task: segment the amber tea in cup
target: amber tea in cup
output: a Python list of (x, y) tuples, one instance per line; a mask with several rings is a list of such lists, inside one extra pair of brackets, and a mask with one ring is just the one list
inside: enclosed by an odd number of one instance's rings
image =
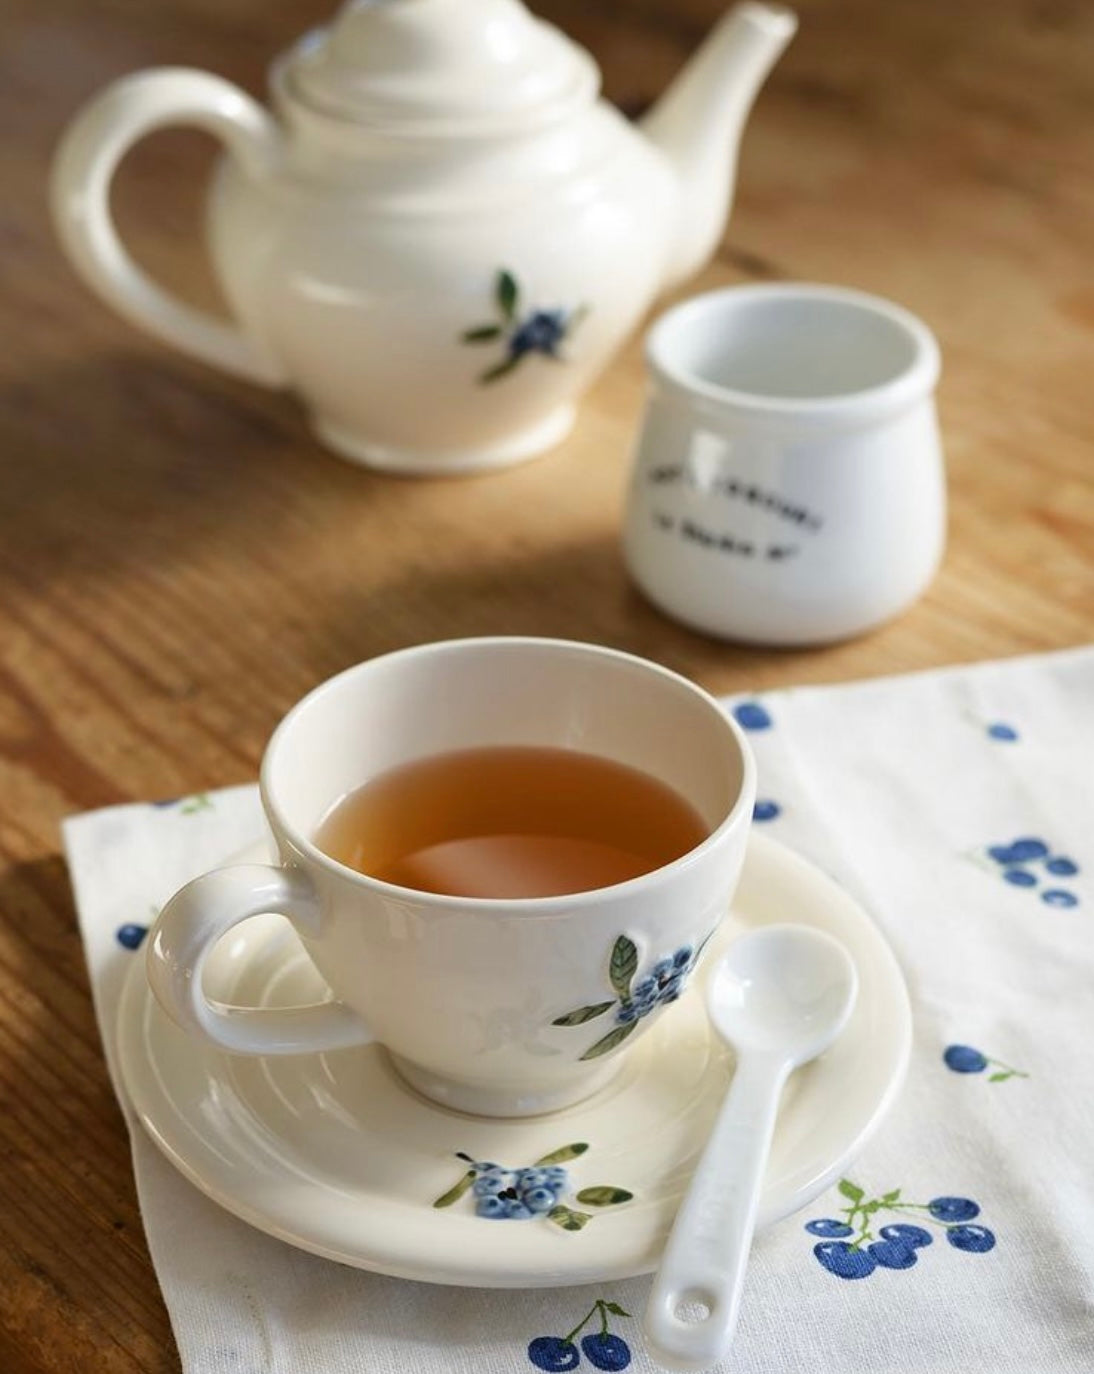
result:
[(710, 831), (692, 805), (666, 784), (634, 767), (572, 749), (528, 746), (495, 746), (452, 751), (407, 762), (384, 772), (342, 798), (321, 822), (314, 839), (323, 852), (365, 875), (418, 891), (469, 898), (539, 898), (589, 891), (621, 883), (671, 863), (702, 842)]

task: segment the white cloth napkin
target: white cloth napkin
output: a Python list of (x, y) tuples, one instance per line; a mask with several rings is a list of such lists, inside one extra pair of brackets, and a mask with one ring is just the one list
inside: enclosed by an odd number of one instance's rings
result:
[[(891, 943), (908, 979), (915, 1019), (915, 1050), (903, 1097), (840, 1185), (757, 1239), (747, 1279), (737, 1343), (721, 1368), (735, 1374), (950, 1373), (1091, 1374), (1094, 1356), (1094, 649), (836, 687), (780, 691), (728, 703), (748, 732), (759, 761), (758, 826), (826, 868), (865, 905)], [(653, 1370), (638, 1330), (648, 1279), (578, 1288), (507, 1292), (446, 1288), (384, 1278), (318, 1259), (262, 1234), (226, 1213), (185, 1182), (130, 1119), (136, 1178), (148, 1240), (187, 1374), (405, 1374), (532, 1374), (560, 1353), (568, 1367)], [(70, 819), (63, 831), (104, 1045), (114, 1073), (113, 1025), (120, 985), (143, 928), (175, 888), (259, 836), (262, 822), (255, 788), (240, 788), (169, 804), (120, 806)], [(918, 1227), (932, 1242), (850, 1250), (839, 1232), (849, 1220), (882, 1242), (882, 1226)], [(569, 1347), (534, 1342), (568, 1334), (601, 1299), (618, 1307), (605, 1313), (616, 1340), (581, 1349), (580, 1337), (601, 1330), (597, 1311)], [(869, 1268), (874, 1254), (889, 1261), (854, 1279), (832, 1270)]]

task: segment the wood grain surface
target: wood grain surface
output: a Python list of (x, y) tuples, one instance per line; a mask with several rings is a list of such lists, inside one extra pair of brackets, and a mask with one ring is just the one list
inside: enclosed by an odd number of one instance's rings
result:
[[(358, 471), (315, 445), (292, 398), (235, 383), (146, 341), (86, 294), (60, 256), (47, 221), (44, 190), (50, 153), (75, 108), (113, 77), (140, 67), (177, 62), (215, 69), (260, 94), (268, 59), (329, 12), (326, 0), (7, 0), (0, 24), (0, 281), (4, 341), (0, 361), (0, 1368), (7, 1374), (138, 1374), (179, 1368), (140, 1227), (124, 1130), (104, 1069), (57, 827), (64, 814), (124, 800), (167, 796), (251, 779), (273, 723), (306, 688), (352, 662), (408, 643), (475, 633), (524, 632), (595, 640), (653, 657), (719, 692), (851, 679), (1060, 648), (1089, 640), (1094, 628), (1094, 7), (1077, 0), (801, 0), (802, 29), (760, 97), (744, 141), (737, 206), (717, 261), (683, 293), (748, 279), (810, 279), (855, 285), (900, 300), (934, 326), (945, 357), (940, 399), (952, 504), (947, 561), (927, 596), (895, 624), (837, 647), (798, 652), (747, 650), (695, 635), (660, 616), (628, 584), (618, 554), (619, 517), (643, 386), (637, 337), (588, 398), (571, 439), (543, 460), (507, 472), (459, 480), (399, 480)], [(135, 255), (192, 300), (215, 303), (198, 227), (212, 145), (198, 134), (159, 133), (127, 159), (114, 200)], [(590, 48), (603, 67), (607, 95), (631, 111), (654, 97), (719, 13), (720, 0), (541, 0), (536, 8)]]

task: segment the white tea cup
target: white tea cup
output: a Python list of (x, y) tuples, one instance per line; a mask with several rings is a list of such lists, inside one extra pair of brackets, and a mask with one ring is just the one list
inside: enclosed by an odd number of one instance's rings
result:
[[(472, 1113), (501, 1116), (549, 1111), (591, 1095), (615, 1074), (628, 1050), (682, 988), (707, 940), (727, 913), (742, 865), (755, 791), (755, 767), (741, 731), (705, 691), (664, 668), (623, 653), (583, 643), (514, 637), (459, 640), (415, 647), (358, 664), (318, 687), (289, 712), (270, 740), (261, 769), (261, 799), (280, 859), (279, 864), (228, 867), (197, 878), (169, 900), (148, 941), (148, 973), (155, 996), (181, 1027), (233, 1053), (258, 1054), (317, 1052), (379, 1040), (406, 1081), (435, 1101)], [(703, 821), (706, 837), (679, 859), (611, 887), (541, 898), (468, 898), (403, 888), (348, 867), (317, 847), (315, 833), (334, 804), (372, 778), (413, 760), (487, 746), (531, 746), (576, 750), (639, 769), (687, 799)], [(202, 969), (215, 943), (243, 920), (268, 911), (287, 916), (331, 991), (331, 999), (299, 1008), (225, 1008), (206, 998)], [(638, 989), (671, 963), (664, 996), (646, 998)]]
[(940, 561), (945, 539), (945, 476), (933, 396), (940, 369), (939, 349), (928, 327), (904, 309), (877, 297), (848, 289), (812, 284), (762, 284), (735, 287), (690, 299), (661, 316), (647, 338), (649, 393), (634, 464), (624, 525), (624, 561), (637, 584), (658, 607), (694, 628), (729, 639), (773, 645), (818, 644), (863, 632), (901, 612), (926, 589)]

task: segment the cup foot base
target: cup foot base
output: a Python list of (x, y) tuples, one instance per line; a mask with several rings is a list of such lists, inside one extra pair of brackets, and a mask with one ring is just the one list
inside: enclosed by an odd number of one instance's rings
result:
[(405, 475), (461, 475), (513, 465), (536, 457), (561, 442), (572, 428), (576, 413), (575, 406), (567, 405), (556, 409), (536, 424), (495, 442), (470, 448), (440, 449), (402, 447), (377, 443), (320, 417), (313, 421), (314, 431), (322, 443), (343, 458), (376, 470)]
[(411, 1087), (428, 1100), (440, 1106), (472, 1115), (496, 1119), (545, 1115), (583, 1102), (603, 1090), (622, 1068), (622, 1063), (613, 1061), (588, 1077), (536, 1091), (506, 1090), (445, 1078), (411, 1063), (389, 1052), (389, 1059), (399, 1076)]

